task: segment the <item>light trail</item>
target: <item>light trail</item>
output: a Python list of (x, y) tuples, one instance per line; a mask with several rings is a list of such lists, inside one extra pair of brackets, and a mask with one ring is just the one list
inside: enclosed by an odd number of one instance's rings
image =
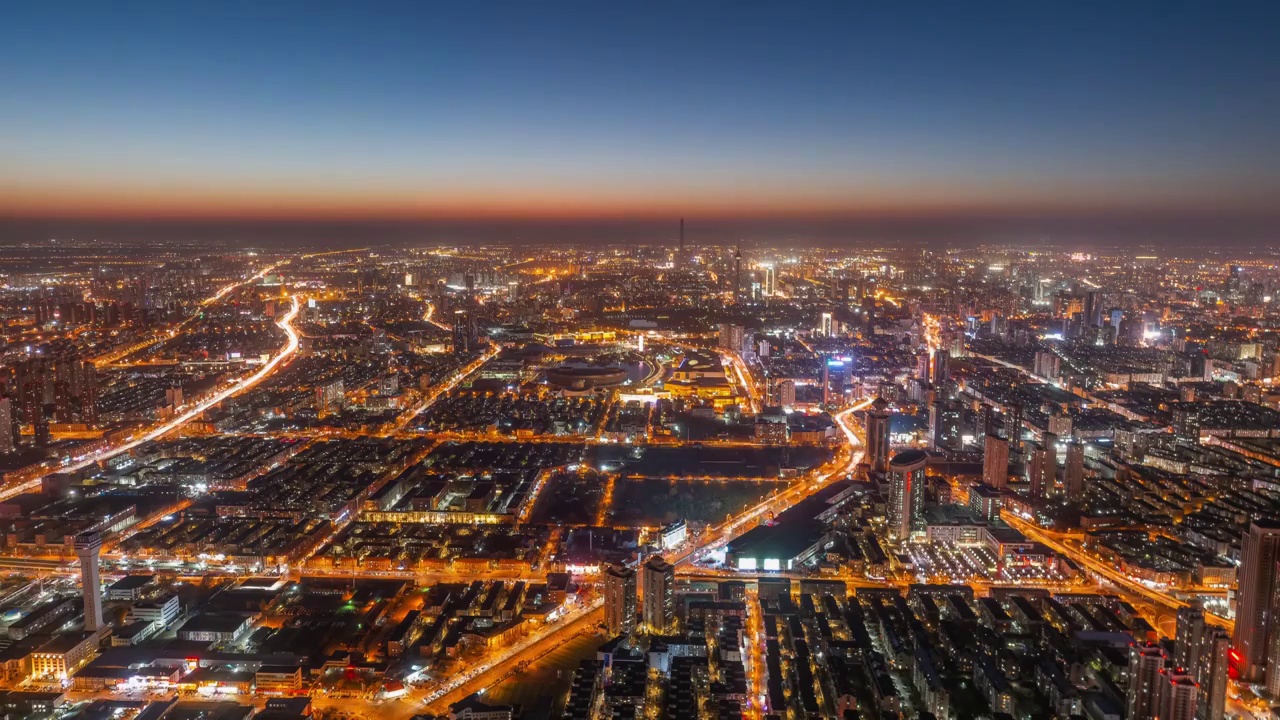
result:
[[(166, 434), (190, 421), (218, 403), (255, 385), (270, 375), (282, 361), (296, 352), (300, 337), (291, 325), (300, 308), (298, 298), (293, 295), (291, 310), (276, 324), (286, 332), (288, 340), (284, 348), (252, 375), (200, 402), (187, 411), (172, 420), (120, 445), (100, 451), (74, 463), (52, 469), (49, 474), (61, 472), (72, 472), (123, 453)], [(23, 484), (0, 491), (0, 500), (8, 498), (39, 486), (43, 475)]]
[(746, 365), (737, 352), (730, 350), (722, 350), (721, 354), (733, 368), (737, 377), (738, 384), (742, 386), (743, 391), (747, 398), (750, 414), (758, 414), (760, 410), (760, 394)]
[(450, 327), (443, 323), (433, 319), (435, 313), (436, 307), (434, 303), (428, 301), (426, 304), (426, 310), (422, 319), (440, 329), (447, 331), (452, 331)]
[[(1006, 523), (1030, 538), (1069, 558), (1115, 585), (1141, 597), (1146, 601), (1171, 611), (1175, 611), (1190, 604), (1173, 596), (1143, 585), (1133, 580), (1117, 569), (1060, 540), (1041, 528), (1007, 511), (1002, 511), (1001, 516)], [(1234, 630), (1234, 621), (1211, 613), (1205, 613), (1208, 619), (1230, 631)]]

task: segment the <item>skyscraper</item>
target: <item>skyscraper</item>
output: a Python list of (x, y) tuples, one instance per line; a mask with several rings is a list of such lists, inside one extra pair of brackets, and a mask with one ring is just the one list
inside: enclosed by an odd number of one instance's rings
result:
[(983, 483), (997, 489), (1003, 489), (1007, 487), (1009, 464), (1009, 446), (1008, 441), (993, 434), (989, 434), (985, 436), (983, 463)]
[(917, 529), (923, 520), (925, 485), (926, 454), (919, 450), (906, 450), (896, 454), (889, 465), (890, 493), (889, 505), (887, 510), (889, 534), (901, 542), (909, 539), (913, 530)]
[(873, 403), (866, 416), (866, 460), (875, 472), (887, 472), (889, 463), (890, 439), (890, 414), (887, 410), (888, 403), (882, 398), (877, 398)]
[(628, 635), (634, 632), (637, 609), (637, 587), (635, 571), (622, 565), (613, 565), (605, 570), (604, 585), (606, 625), (611, 636)]
[(1160, 645), (1155, 643), (1136, 643), (1130, 646), (1129, 681), (1126, 698), (1127, 713), (1126, 720), (1150, 720), (1159, 714), (1162, 694), (1161, 675), (1166, 663), (1166, 654)]
[(101, 548), (101, 537), (97, 532), (81, 533), (75, 537), (75, 550), (80, 563), (84, 613), (84, 629), (89, 632), (96, 632), (104, 626), (102, 611), (102, 594), (99, 569), (99, 556)]
[(654, 555), (642, 566), (641, 573), (642, 597), (642, 618), (644, 626), (650, 633), (663, 634), (674, 630), (674, 566), (668, 563), (659, 555)]
[(834, 335), (834, 326), (832, 313), (828, 312), (823, 312), (820, 317), (819, 334), (825, 337), (830, 337)]
[(1243, 539), (1240, 566), (1238, 570), (1238, 601), (1232, 646), (1238, 657), (1238, 672), (1241, 679), (1247, 682), (1258, 682), (1263, 680), (1272, 628), (1271, 603), (1276, 574), (1277, 550), (1280, 546), (1280, 524), (1272, 521), (1255, 521)]

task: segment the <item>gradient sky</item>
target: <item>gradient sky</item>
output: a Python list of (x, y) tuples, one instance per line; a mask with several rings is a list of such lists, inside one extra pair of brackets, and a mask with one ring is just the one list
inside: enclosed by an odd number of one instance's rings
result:
[(10, 2), (0, 23), (0, 215), (33, 218), (452, 218), (835, 217), (1155, 215), (1190, 211), (1239, 219), (1274, 215), (1280, 194), (1280, 2), (1084, 2), (936, 3), (714, 2), (225, 2)]

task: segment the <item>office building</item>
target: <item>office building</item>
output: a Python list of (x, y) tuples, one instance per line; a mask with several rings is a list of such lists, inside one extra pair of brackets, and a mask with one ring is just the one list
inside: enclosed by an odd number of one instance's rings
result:
[(1167, 658), (1166, 653), (1158, 643), (1136, 643), (1130, 646), (1129, 681), (1126, 698), (1126, 720), (1152, 720), (1159, 715), (1162, 692), (1161, 681)]
[(675, 585), (674, 566), (666, 562), (660, 555), (655, 555), (645, 562), (641, 570), (642, 598), (642, 620), (646, 631), (655, 634), (665, 634), (674, 631), (674, 595)]
[(1243, 539), (1241, 563), (1237, 572), (1238, 581), (1237, 608), (1232, 646), (1234, 650), (1240, 679), (1247, 682), (1260, 682), (1264, 679), (1269, 643), (1272, 636), (1271, 605), (1276, 573), (1277, 551), (1280, 546), (1280, 523), (1269, 521), (1253, 522)]
[(834, 323), (832, 313), (828, 312), (823, 312), (820, 317), (819, 334), (824, 337), (832, 337), (834, 334)]
[(604, 576), (604, 590), (606, 625), (611, 636), (628, 635), (634, 633), (637, 610), (637, 587), (635, 571), (622, 565), (613, 565), (606, 569)]
[(983, 483), (991, 488), (1002, 489), (1007, 487), (1009, 467), (1009, 445), (1008, 441), (993, 434), (987, 434), (984, 443), (983, 468)]
[(888, 404), (883, 398), (877, 398), (867, 413), (865, 422), (866, 432), (866, 462), (871, 465), (873, 471), (882, 473), (888, 471), (890, 444), (890, 414), (887, 410)]
[(906, 450), (895, 455), (889, 466), (890, 493), (889, 506), (887, 511), (889, 535), (900, 541), (908, 541), (913, 531), (921, 528), (923, 521), (927, 455), (921, 450)]

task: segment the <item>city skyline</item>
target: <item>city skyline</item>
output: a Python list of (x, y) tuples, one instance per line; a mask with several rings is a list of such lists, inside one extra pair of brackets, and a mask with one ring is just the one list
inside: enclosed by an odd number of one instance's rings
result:
[(1224, 239), (1268, 237), (1277, 228), (1278, 146), (1273, 137), (1280, 97), (1267, 79), (1277, 51), (1264, 35), (1276, 11), (1263, 4), (1169, 9), (989, 6), (983, 12), (938, 6), (928, 13), (856, 10), (836, 4), (797, 8), (668, 5), (629, 11), (578, 4), (474, 10), (395, 6), (376, 16), (330, 5), (317, 8), (232, 6), (197, 13), (140, 5), (55, 14), (24, 7), (0, 34), (0, 56), (11, 71), (0, 126), (0, 230), (7, 240), (72, 224), (109, 230), (127, 222), (274, 225), (332, 222), (356, 228), (384, 223), (479, 227), (589, 224), (608, 229), (683, 216), (736, 231), (823, 237), (1033, 238), (1056, 234), (1130, 240), (1218, 222)]

